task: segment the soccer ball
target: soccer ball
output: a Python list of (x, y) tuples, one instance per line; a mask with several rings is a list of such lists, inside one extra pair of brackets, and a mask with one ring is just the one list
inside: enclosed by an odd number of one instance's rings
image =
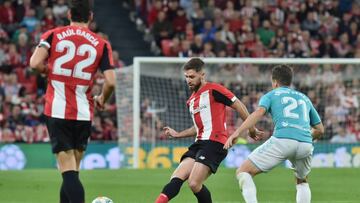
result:
[(113, 202), (110, 198), (106, 197), (98, 197), (91, 202), (93, 203), (113, 203)]
[(0, 148), (0, 170), (20, 170), (24, 168), (26, 163), (26, 158), (24, 154), (21, 149), (17, 146), (13, 144), (7, 144), (9, 145), (4, 145), (4, 146)]

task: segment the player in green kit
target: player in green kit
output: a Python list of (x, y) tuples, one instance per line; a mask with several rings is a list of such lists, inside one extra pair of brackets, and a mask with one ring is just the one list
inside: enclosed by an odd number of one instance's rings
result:
[(302, 93), (290, 88), (292, 80), (293, 72), (289, 66), (285, 65), (278, 65), (273, 68), (272, 73), (272, 84), (273, 90), (261, 97), (258, 107), (228, 139), (223, 148), (228, 149), (235, 143), (237, 138), (250, 127), (255, 125), (259, 119), (267, 113), (271, 114), (275, 127), (272, 137), (260, 146), (254, 150), (238, 169), (236, 174), (242, 194), (246, 203), (257, 203), (256, 192), (256, 188), (252, 177), (263, 172), (267, 172), (287, 159), (292, 163), (297, 181), (296, 190), (297, 188), (296, 203), (311, 203), (311, 192), (307, 180), (307, 176), (311, 169), (311, 164), (313, 148), (312, 141), (319, 138), (324, 132), (324, 128), (320, 118), (312, 103), (307, 96)]

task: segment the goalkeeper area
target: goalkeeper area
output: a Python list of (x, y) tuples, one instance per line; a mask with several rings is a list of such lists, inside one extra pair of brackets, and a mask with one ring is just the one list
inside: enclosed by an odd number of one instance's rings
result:
[[(86, 202), (90, 202), (97, 196), (106, 196), (112, 199), (116, 203), (146, 203), (153, 202), (157, 196), (163, 185), (167, 182), (172, 170), (168, 169), (152, 169), (138, 170), (123, 169), (119, 170), (103, 170), (81, 171), (80, 175), (86, 190)], [(41, 203), (58, 202), (58, 188), (61, 183), (61, 177), (57, 171), (53, 170), (0, 171), (0, 203)], [(312, 203), (358, 203), (360, 198), (359, 175), (359, 169), (355, 168), (343, 168), (339, 169), (330, 168), (314, 169), (310, 175), (310, 184), (312, 192)], [(257, 186), (258, 200), (263, 203), (286, 203), (295, 202), (295, 181), (291, 169), (278, 168), (267, 174), (263, 174), (258, 176), (254, 179)], [(244, 202), (234, 175), (236, 170), (232, 169), (220, 168), (216, 175), (210, 177), (207, 183), (207, 187), (211, 190), (214, 203), (235, 203)], [(178, 196), (173, 199), (171, 203), (192, 203), (197, 200), (188, 187), (184, 184)]]

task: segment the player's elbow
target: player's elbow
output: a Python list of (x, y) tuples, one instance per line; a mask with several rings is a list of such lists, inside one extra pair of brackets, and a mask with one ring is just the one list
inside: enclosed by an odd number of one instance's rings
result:
[(115, 82), (115, 78), (111, 79), (110, 79), (106, 81), (108, 87), (112, 89), (114, 89), (116, 84)]
[(29, 62), (30, 67), (34, 70), (38, 70), (42, 62), (42, 61), (38, 59), (38, 58), (33, 55), (30, 59), (30, 64)]
[(32, 69), (36, 69), (36, 68), (39, 64), (39, 62), (32, 56), (30, 59), (30, 63), (29, 64)]

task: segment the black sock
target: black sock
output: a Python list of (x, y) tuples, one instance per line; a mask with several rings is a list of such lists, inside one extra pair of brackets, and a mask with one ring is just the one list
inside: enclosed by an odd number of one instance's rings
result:
[(67, 196), (71, 203), (84, 203), (85, 199), (84, 189), (82, 184), (80, 181), (79, 176), (78, 178), (79, 174), (77, 171), (67, 171), (63, 173), (62, 174), (63, 180), (63, 184), (64, 190)]
[(70, 203), (70, 202), (65, 191), (64, 184), (62, 183), (60, 190), (60, 203)]
[(194, 193), (194, 194), (198, 200), (198, 203), (212, 203), (211, 195), (209, 191), (205, 186), (206, 185), (202, 185), (202, 187), (200, 191), (196, 193)]
[[(60, 189), (60, 203), (70, 203), (70, 201), (65, 191), (64, 184), (63, 182)], [(77, 175), (78, 178), (79, 175), (79, 171), (76, 171)]]
[(169, 200), (176, 196), (179, 192), (182, 185), (184, 181), (179, 178), (175, 177), (176, 178), (172, 178), (168, 184), (163, 187), (162, 193), (166, 195), (168, 197), (168, 201)]

